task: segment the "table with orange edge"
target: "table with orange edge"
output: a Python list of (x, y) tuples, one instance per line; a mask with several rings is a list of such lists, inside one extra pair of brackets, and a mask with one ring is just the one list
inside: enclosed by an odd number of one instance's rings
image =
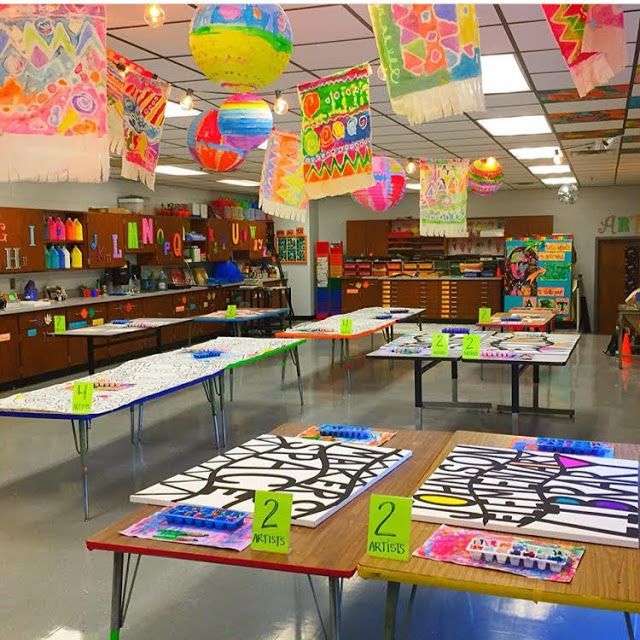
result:
[[(539, 307), (515, 307), (506, 312), (494, 313), (487, 322), (477, 322), (476, 326), (484, 328), (494, 328), (505, 329), (511, 331), (535, 331), (552, 332), (554, 328), (556, 313), (550, 309)], [(501, 319), (508, 318), (514, 314), (520, 314), (523, 318), (519, 321), (507, 321)]]
[[(358, 565), (358, 575), (365, 579), (383, 580), (387, 582), (384, 640), (393, 640), (396, 636), (396, 620), (400, 583), (413, 585), (413, 591), (422, 586), (442, 588), (505, 597), (600, 609), (624, 611), (629, 640), (634, 638), (630, 613), (640, 613), (640, 551), (636, 549), (580, 542), (587, 548), (571, 582), (565, 583), (533, 579), (504, 572), (429, 560), (413, 556), (406, 562), (390, 560), (364, 555)], [(426, 478), (436, 469), (452, 448), (459, 444), (502, 447), (511, 447), (513, 436), (463, 431), (456, 431), (414, 489), (414, 493)], [(439, 525), (412, 520), (410, 548), (414, 551), (429, 538)], [(628, 444), (615, 444), (615, 456), (624, 459), (640, 459), (640, 445)], [(553, 539), (555, 543), (567, 542)]]

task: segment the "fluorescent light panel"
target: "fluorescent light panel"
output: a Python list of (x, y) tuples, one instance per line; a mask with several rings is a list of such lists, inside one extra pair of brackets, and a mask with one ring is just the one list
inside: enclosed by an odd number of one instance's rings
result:
[(558, 165), (552, 164), (550, 165), (537, 165), (528, 167), (531, 172), (536, 175), (547, 174), (557, 174), (570, 173), (571, 169), (568, 165)]
[(414, 190), (419, 190), (420, 188), (420, 183), (407, 183), (406, 186), (407, 189)]
[(521, 160), (546, 159), (553, 159), (557, 148), (559, 147), (548, 146), (543, 147), (530, 147), (509, 149), (509, 152), (517, 158)]
[(478, 119), (479, 124), (485, 128), (490, 134), (497, 137), (502, 136), (508, 136), (529, 135), (550, 133), (551, 130), (545, 117), (541, 115), (535, 116), (521, 116), (500, 118)]
[(256, 187), (260, 185), (260, 183), (256, 181), (243, 179), (222, 179), (217, 181), (218, 183), (236, 186), (249, 187)]
[(156, 167), (155, 173), (176, 176), (186, 176), (207, 175), (206, 172), (191, 169), (179, 166), (169, 165), (160, 165)]
[(482, 82), (484, 94), (490, 94), (507, 93), (529, 91), (530, 88), (513, 54), (503, 54), (499, 55), (481, 55)]
[(197, 109), (193, 109), (187, 110), (181, 107), (179, 103), (169, 100), (168, 99), (167, 104), (165, 111), (165, 119), (168, 118), (187, 117), (200, 115), (201, 111)]
[(258, 146), (257, 149), (266, 150), (268, 143), (268, 138)]
[(576, 178), (572, 176), (566, 176), (562, 177), (544, 178), (543, 177), (542, 182), (547, 185), (555, 185), (572, 184), (576, 184), (577, 182)]

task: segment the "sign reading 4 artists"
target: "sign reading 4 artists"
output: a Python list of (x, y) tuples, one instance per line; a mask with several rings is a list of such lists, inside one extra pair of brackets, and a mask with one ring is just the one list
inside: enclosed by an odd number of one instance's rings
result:
[(257, 490), (255, 494), (251, 548), (255, 550), (287, 554), (290, 550), (290, 538), (292, 505), (293, 497), (291, 493), (263, 491)]
[(412, 499), (407, 497), (397, 497), (372, 494), (370, 501), (367, 550), (368, 555), (397, 560), (408, 561), (410, 550), (410, 535)]

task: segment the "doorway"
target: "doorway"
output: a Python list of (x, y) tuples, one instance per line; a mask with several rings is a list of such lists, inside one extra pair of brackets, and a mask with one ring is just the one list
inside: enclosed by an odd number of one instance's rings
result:
[(627, 237), (625, 238), (597, 239), (597, 283), (596, 294), (597, 316), (597, 327), (598, 333), (611, 335), (615, 331), (617, 319), (617, 306), (622, 303), (631, 291), (640, 286), (640, 237)]

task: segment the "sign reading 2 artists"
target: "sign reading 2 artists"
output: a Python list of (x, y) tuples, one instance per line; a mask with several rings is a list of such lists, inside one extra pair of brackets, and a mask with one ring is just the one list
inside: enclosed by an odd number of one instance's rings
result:
[(404, 561), (408, 560), (410, 551), (410, 535), (412, 499), (407, 497), (396, 497), (372, 494), (370, 500), (367, 553), (372, 556)]
[(293, 497), (291, 493), (263, 491), (257, 490), (255, 494), (251, 548), (255, 550), (287, 554), (290, 550), (290, 538), (292, 505)]

